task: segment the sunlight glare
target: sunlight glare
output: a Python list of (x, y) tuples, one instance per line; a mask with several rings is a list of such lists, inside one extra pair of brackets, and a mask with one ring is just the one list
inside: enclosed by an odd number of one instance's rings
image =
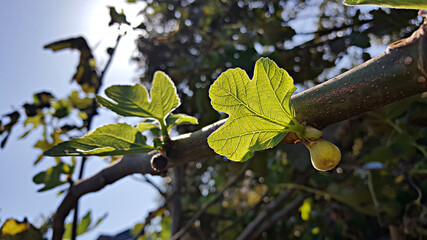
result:
[[(121, 81), (120, 83), (130, 83), (131, 78), (136, 68), (136, 64), (130, 64), (130, 58), (136, 47), (135, 44), (135, 40), (138, 36), (140, 34), (138, 30), (133, 30), (133, 27), (138, 26), (141, 22), (143, 18), (137, 14), (146, 6), (146, 3), (141, 1), (131, 4), (122, 1), (106, 0), (92, 3), (95, 5), (88, 24), (89, 30), (85, 34), (94, 52), (98, 67), (103, 67), (108, 59), (108, 55), (106, 52), (106, 48), (114, 46), (118, 35), (120, 34), (127, 33), (122, 38), (119, 46), (114, 58), (114, 68), (119, 68), (126, 71), (127, 75), (129, 75), (119, 79), (115, 79), (116, 82)], [(111, 26), (107, 26), (110, 21), (109, 7), (115, 7), (116, 11), (120, 13), (123, 10), (127, 17), (127, 21), (131, 23), (132, 27), (124, 25), (119, 28), (117, 24)]]

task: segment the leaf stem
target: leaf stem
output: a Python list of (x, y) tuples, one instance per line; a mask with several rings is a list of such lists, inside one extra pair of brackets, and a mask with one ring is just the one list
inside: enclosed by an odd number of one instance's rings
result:
[(290, 132), (295, 132), (300, 139), (304, 138), (304, 133), (306, 129), (306, 126), (305, 126), (301, 124), (297, 121), (293, 119), (292, 121), (296, 124), (294, 125), (289, 125), (289, 128), (288, 128)]
[(163, 141), (164, 140), (169, 140), (170, 138), (167, 128), (166, 123), (165, 125), (165, 120), (163, 119), (156, 119), (159, 121), (162, 134)]

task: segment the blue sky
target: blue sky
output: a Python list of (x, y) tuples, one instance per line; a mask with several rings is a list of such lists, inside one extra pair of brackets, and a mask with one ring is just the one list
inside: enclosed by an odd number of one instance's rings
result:
[[(10, 1), (0, 0), (0, 27), (1, 31), (0, 58), (0, 115), (20, 108), (24, 102), (31, 102), (33, 92), (50, 91), (58, 98), (65, 97), (74, 89), (79, 89), (76, 85), (69, 83), (78, 62), (78, 52), (67, 50), (55, 53), (43, 49), (43, 45), (58, 40), (83, 35), (88, 41), (91, 47), (97, 46), (94, 53), (98, 64), (103, 65), (107, 59), (105, 52), (106, 47), (114, 42), (116, 31), (108, 27), (109, 18), (107, 6), (115, 6), (119, 9), (124, 8), (129, 17), (136, 16), (142, 5), (125, 5), (125, 1), (43, 0), (36, 1), (26, 0)], [(18, 126), (14, 130), (5, 149), (0, 150), (0, 222), (12, 217), (22, 220), (26, 216), (32, 222), (41, 223), (42, 215), (46, 216), (53, 213), (62, 200), (62, 196), (56, 196), (58, 189), (40, 193), (36, 192), (40, 187), (32, 183), (32, 176), (54, 164), (53, 159), (46, 159), (39, 165), (33, 167), (33, 162), (40, 151), (32, 148), (38, 134), (34, 132), (26, 140), (17, 140), (24, 130)], [(108, 216), (100, 226), (92, 232), (82, 236), (80, 239), (94, 239), (100, 234), (115, 234), (144, 219), (148, 211), (155, 209), (158, 202), (158, 196), (155, 190), (149, 185), (128, 177), (100, 191), (83, 197), (80, 202), (80, 214), (83, 215), (88, 209), (92, 210), (92, 216), (99, 217), (108, 212)], [(129, 63), (129, 59), (134, 47), (135, 32), (124, 37), (104, 81), (104, 88), (117, 83), (133, 83), (137, 77), (136, 66)], [(84, 176), (89, 176), (107, 165), (104, 161), (96, 158), (89, 161)], [(115, 122), (114, 115), (103, 109), (102, 116), (95, 119), (94, 126)]]

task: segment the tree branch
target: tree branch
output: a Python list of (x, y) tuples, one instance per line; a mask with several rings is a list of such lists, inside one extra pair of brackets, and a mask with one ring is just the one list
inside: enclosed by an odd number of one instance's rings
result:
[[(413, 95), (427, 91), (426, 72), (427, 65), (423, 59), (427, 59), (427, 24), (423, 24), (411, 37), (391, 44), (384, 53), (349, 71), (315, 87), (293, 96), (291, 100), (296, 110), (296, 118), (301, 121), (305, 121), (311, 125), (323, 128), (329, 125), (361, 114)], [(53, 240), (61, 240), (64, 229), (64, 220), (78, 199), (85, 194), (100, 190), (105, 186), (133, 173), (152, 174), (158, 174), (150, 165), (151, 158), (156, 152), (146, 154), (128, 155), (89, 178), (78, 181), (70, 190), (58, 208), (53, 225)], [(221, 120), (198, 131), (180, 136), (167, 143), (165, 149), (168, 160), (167, 169), (193, 161), (216, 155), (207, 143), (207, 137), (226, 121)]]
[(244, 240), (249, 238), (263, 222), (265, 222), (267, 218), (283, 204), (290, 197), (293, 192), (292, 190), (286, 189), (287, 190), (282, 190), (278, 197), (275, 200), (275, 201), (267, 205), (266, 209), (257, 215), (257, 216), (251, 223), (250, 222), (236, 240)]
[(162, 214), (167, 208), (167, 204), (166, 202), (161, 206), (156, 209), (156, 210), (149, 212), (147, 216), (139, 233), (134, 236), (133, 240), (138, 240), (139, 237), (144, 235), (146, 227), (150, 225), (152, 220), (156, 217)]
[(295, 95), (292, 99), (296, 112), (297, 119), (307, 121), (308, 124), (322, 128), (334, 123), (356, 116), (410, 96), (427, 91), (427, 76), (426, 71), (427, 65), (423, 59), (427, 59), (427, 24), (423, 24), (413, 35), (406, 39), (401, 40), (391, 44), (385, 52), (347, 72), (305, 91)]
[(176, 233), (180, 230), (182, 223), (182, 188), (184, 180), (185, 175), (185, 171), (184, 166), (178, 166), (172, 169), (172, 188), (174, 193), (175, 193), (172, 197), (168, 205), (171, 213), (171, 217), (172, 221), (171, 226), (171, 233), (172, 235)]
[(260, 225), (256, 226), (251, 233), (244, 238), (239, 237), (238, 239), (253, 240), (258, 239), (262, 233), (269, 229), (271, 227), (275, 225), (279, 221), (287, 217), (293, 211), (300, 206), (304, 199), (306, 198), (307, 194), (300, 194), (293, 200), (288, 204), (281, 210), (272, 215), (268, 215)]
[(242, 176), (249, 166), (250, 164), (251, 159), (245, 163), (237, 174), (228, 183), (223, 189), (214, 196), (214, 198), (207, 203), (195, 214), (193, 216), (178, 232), (174, 233), (172, 237), (168, 240), (176, 240), (183, 236), (198, 218), (211, 206), (221, 198), (226, 190), (235, 184), (240, 177)]

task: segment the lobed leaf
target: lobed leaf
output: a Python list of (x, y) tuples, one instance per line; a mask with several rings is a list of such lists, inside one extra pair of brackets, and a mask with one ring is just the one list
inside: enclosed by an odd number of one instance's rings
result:
[(100, 85), (99, 78), (96, 69), (96, 65), (95, 60), (93, 56), (92, 51), (87, 42), (85, 38), (81, 37), (71, 38), (58, 41), (45, 45), (44, 48), (53, 50), (54, 52), (65, 49), (77, 49), (80, 53), (80, 60), (75, 73), (72, 78), (81, 86), (83, 91), (87, 93), (91, 93), (96, 92)]
[(145, 144), (145, 138), (138, 129), (131, 126), (125, 123), (119, 123), (102, 126), (91, 132), (85, 136), (80, 138), (75, 138), (69, 141), (63, 142), (44, 152), (44, 155), (51, 156), (86, 156), (91, 155), (104, 156), (121, 155), (150, 152), (155, 149), (153, 147)]
[(289, 130), (295, 130), (299, 125), (293, 116), (294, 110), (290, 102), (290, 97), (296, 89), (291, 78), (285, 70), (281, 69), (271, 60), (266, 58), (262, 58), (256, 62), (254, 76), (251, 81), (247, 75), (242, 69), (230, 69), (220, 75), (218, 79), (214, 82), (209, 91), (212, 106), (217, 110), (229, 114), (229, 117), (225, 124), (209, 136), (208, 141), (209, 146), (217, 153), (225, 156), (234, 161), (245, 161), (253, 156), (253, 151), (262, 150), (276, 146)]
[(374, 5), (384, 7), (396, 8), (411, 9), (420, 9), (427, 10), (427, 2), (424, 0), (344, 0), (344, 4), (349, 5)]
[(148, 100), (148, 93), (146, 88), (139, 84), (133, 86), (123, 85), (115, 85), (110, 87), (105, 90), (105, 94), (111, 99), (115, 101), (115, 103), (97, 95), (97, 99), (100, 104), (123, 116), (132, 116), (153, 118), (158, 120), (163, 123), (166, 116), (180, 105), (180, 101), (173, 83), (169, 77), (164, 72), (157, 71), (154, 76), (151, 92), (151, 101)]

